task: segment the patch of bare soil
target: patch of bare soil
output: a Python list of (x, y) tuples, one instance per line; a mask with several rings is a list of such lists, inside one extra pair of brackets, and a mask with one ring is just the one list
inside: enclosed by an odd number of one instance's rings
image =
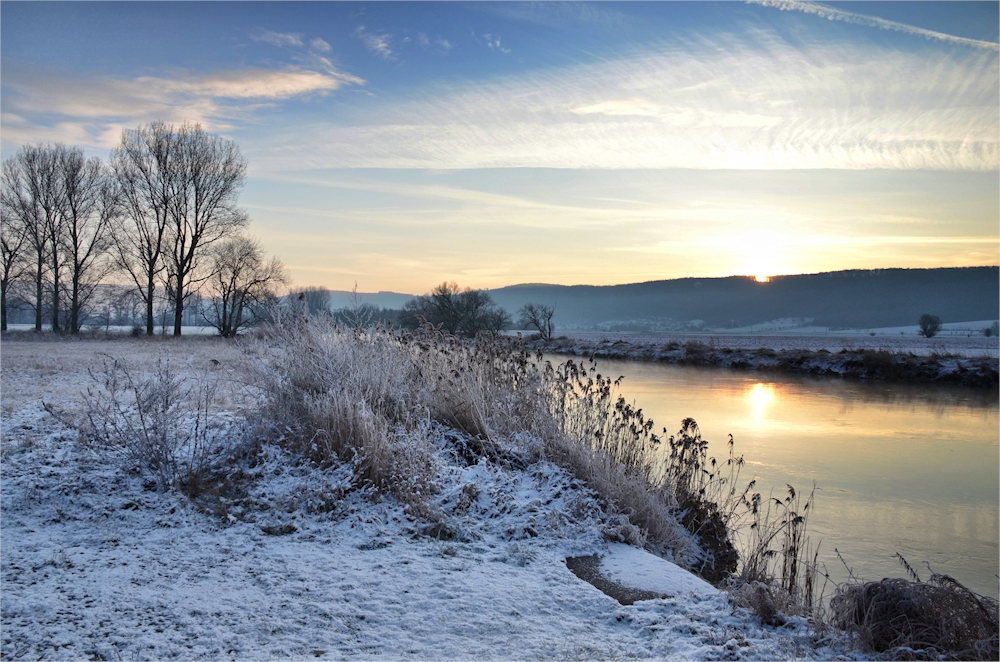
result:
[(601, 574), (599, 567), (600, 557), (596, 555), (571, 557), (566, 558), (566, 565), (577, 577), (593, 585), (607, 595), (615, 599), (622, 605), (631, 605), (638, 601), (665, 598), (666, 596), (653, 592), (630, 588), (613, 581)]

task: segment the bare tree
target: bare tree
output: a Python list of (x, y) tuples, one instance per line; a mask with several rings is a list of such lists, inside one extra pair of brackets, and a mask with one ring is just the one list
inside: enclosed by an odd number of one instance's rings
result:
[(258, 242), (250, 237), (240, 235), (216, 244), (211, 250), (212, 266), (211, 275), (208, 281), (212, 301), (209, 307), (212, 312), (211, 316), (206, 315), (206, 319), (217, 328), (223, 337), (234, 337), (242, 327), (257, 320), (261, 314), (260, 308), (275, 297), (274, 288), (287, 282), (287, 276), (283, 264), (276, 258), (266, 261)]
[(112, 262), (106, 258), (110, 236), (109, 226), (118, 208), (118, 187), (101, 161), (97, 158), (85, 159), (81, 148), (71, 148), (60, 151), (59, 171), (63, 196), (61, 235), (56, 238), (58, 252), (63, 254), (62, 263), (68, 268), (70, 315), (67, 326), (71, 333), (78, 334), (82, 322), (81, 312), (93, 293), (95, 287), (111, 270)]
[(146, 334), (151, 337), (155, 332), (155, 304), (156, 284), (165, 268), (164, 254), (171, 202), (173, 198), (175, 163), (178, 159), (171, 129), (157, 121), (145, 127), (123, 131), (120, 146), (111, 152), (110, 161), (119, 189), (120, 216), (116, 217), (112, 226), (112, 233), (118, 265), (134, 284), (145, 306)]
[(925, 313), (919, 318), (918, 322), (920, 335), (930, 338), (936, 335), (941, 329), (942, 323), (941, 319), (937, 316)]
[(490, 332), (497, 333), (510, 325), (510, 316), (501, 308), (497, 306), (490, 295), (484, 291), (468, 288), (454, 298), (455, 306), (459, 312), (460, 320), (458, 326), (458, 334), (473, 338), (481, 332)]
[(26, 145), (3, 164), (2, 181), (2, 201), (8, 217), (16, 219), (24, 227), (26, 243), (32, 259), (35, 290), (35, 330), (39, 333), (42, 329), (43, 301), (46, 271), (54, 264), (55, 270), (53, 277), (53, 328), (58, 331), (59, 323), (59, 258), (56, 254), (51, 238), (58, 227), (62, 197), (59, 188), (57, 147)]
[(510, 317), (502, 308), (498, 307), (486, 291), (469, 289), (461, 290), (457, 284), (445, 282), (435, 288), (430, 294), (416, 297), (405, 304), (401, 321), (408, 326), (417, 326), (421, 320), (440, 327), (452, 334), (473, 337), (482, 331), (498, 332), (510, 324)]
[(0, 271), (0, 318), (0, 331), (6, 332), (8, 328), (7, 314), (8, 310), (8, 294), (14, 282), (23, 277), (30, 269), (25, 259), (26, 255), (27, 234), (25, 226), (14, 210), (8, 209), (6, 196), (0, 206)]
[(528, 303), (519, 310), (522, 325), (529, 328), (533, 328), (539, 331), (542, 340), (547, 341), (551, 339), (554, 331), (554, 327), (552, 320), (555, 310), (555, 306), (549, 306), (538, 304)]
[(236, 204), (245, 180), (247, 163), (234, 142), (204, 132), (199, 125), (184, 124), (176, 131), (170, 129), (177, 159), (172, 170), (173, 190), (168, 210), (170, 249), (168, 253), (168, 277), (174, 292), (174, 335), (181, 335), (184, 302), (196, 284), (205, 278), (197, 275), (199, 261), (205, 249), (215, 242), (232, 235), (248, 223), (248, 217)]

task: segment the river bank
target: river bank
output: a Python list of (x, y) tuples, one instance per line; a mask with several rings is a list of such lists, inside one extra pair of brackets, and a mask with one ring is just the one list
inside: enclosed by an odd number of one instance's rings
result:
[(887, 382), (951, 384), (980, 389), (996, 389), (999, 383), (995, 341), (991, 344), (988, 339), (952, 339), (936, 342), (927, 339), (806, 336), (768, 336), (575, 333), (544, 341), (536, 337), (526, 341), (526, 346), (533, 351), (574, 356), (659, 362), (678, 365), (712, 367)]
[[(792, 616), (782, 625), (770, 624), (663, 557), (620, 543), (626, 533), (639, 540), (629, 520), (606, 510), (606, 501), (569, 471), (540, 456), (474, 457), (469, 434), (428, 420), (396, 434), (409, 453), (394, 453), (393, 492), (380, 496), (359, 474), (360, 462), (304, 461), (278, 433), (252, 446), (254, 463), (243, 463), (225, 451), (226, 444), (241, 444), (243, 411), (260, 409), (261, 400), (243, 371), (276, 355), (280, 345), (248, 346), (204, 338), (21, 342), (3, 342), (0, 494), (4, 549), (0, 575), (4, 627), (0, 648), (4, 659), (272, 659), (404, 657), (415, 659), (668, 659), (868, 659), (843, 633), (818, 635), (804, 616)], [(108, 444), (90, 440), (83, 423), (113, 359), (145, 384), (178, 383), (180, 394), (213, 394), (204, 447), (211, 450), (199, 479), (175, 488), (157, 488), (157, 473)], [(591, 558), (605, 580), (645, 599), (631, 602), (574, 573), (566, 559)], [(497, 440), (497, 453), (530, 436), (525, 433)], [(410, 485), (420, 500), (395, 497)], [(196, 423), (188, 416), (176, 427), (182, 434)]]

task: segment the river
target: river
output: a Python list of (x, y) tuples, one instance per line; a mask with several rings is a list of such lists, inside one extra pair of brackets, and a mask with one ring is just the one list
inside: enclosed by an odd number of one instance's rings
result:
[[(894, 556), (898, 551), (926, 579), (932, 571), (950, 575), (980, 593), (997, 596), (1000, 567), (1000, 435), (997, 393), (958, 388), (922, 387), (810, 379), (626, 361), (600, 360), (597, 371), (612, 376), (625, 375), (619, 392), (672, 434), (686, 417), (695, 418), (715, 458), (726, 458), (728, 434), (734, 435), (736, 453), (745, 457), (741, 482), (757, 477), (757, 491), (784, 498), (787, 484), (808, 493), (815, 481), (816, 497), (809, 523), (812, 543), (820, 543), (820, 562), (838, 582), (849, 576), (836, 548), (857, 577), (870, 581), (906, 573)], [(565, 357), (547, 357), (558, 363)]]

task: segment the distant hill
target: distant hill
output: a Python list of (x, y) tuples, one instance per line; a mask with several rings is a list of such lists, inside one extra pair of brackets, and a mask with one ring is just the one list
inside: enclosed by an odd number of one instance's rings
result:
[(556, 305), (556, 325), (562, 329), (673, 330), (700, 328), (733, 328), (785, 319), (834, 328), (871, 328), (913, 325), (922, 313), (932, 313), (946, 322), (998, 319), (1000, 315), (1000, 271), (995, 267), (856, 270), (776, 277), (764, 284), (747, 277), (689, 278), (610, 286), (515, 285), (488, 291), (496, 302), (514, 315), (527, 302)]

